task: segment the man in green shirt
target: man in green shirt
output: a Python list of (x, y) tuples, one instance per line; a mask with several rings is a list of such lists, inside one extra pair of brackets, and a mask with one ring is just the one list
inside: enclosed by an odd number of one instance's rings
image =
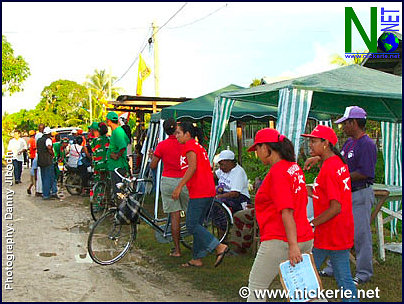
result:
[(113, 185), (114, 192), (115, 194), (121, 191), (116, 187), (116, 183), (121, 182), (121, 178), (113, 171), (118, 167), (118, 171), (121, 175), (126, 176), (129, 169), (129, 165), (127, 159), (127, 154), (126, 150), (129, 143), (129, 139), (126, 134), (123, 128), (119, 125), (118, 121), (118, 117), (117, 113), (113, 112), (109, 112), (107, 115), (107, 124), (112, 130), (109, 147), (107, 151), (107, 167), (111, 174), (111, 178)]

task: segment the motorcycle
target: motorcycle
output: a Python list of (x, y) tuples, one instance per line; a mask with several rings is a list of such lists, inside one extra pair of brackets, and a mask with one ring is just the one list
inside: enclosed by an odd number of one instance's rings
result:
[(82, 180), (79, 169), (77, 168), (70, 167), (66, 165), (65, 165), (63, 169), (63, 183), (65, 186), (68, 192), (72, 195), (79, 195), (83, 193), (85, 190), (88, 194), (92, 188), (94, 184), (93, 174), (92, 169), (93, 168), (89, 167), (87, 168), (92, 170), (88, 176), (88, 186), (84, 188), (83, 188), (82, 184)]

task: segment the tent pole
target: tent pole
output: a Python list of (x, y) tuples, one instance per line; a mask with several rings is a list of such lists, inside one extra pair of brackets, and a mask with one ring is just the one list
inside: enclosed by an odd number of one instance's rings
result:
[(241, 167), (242, 165), (242, 123), (239, 121), (237, 121), (237, 139), (238, 157), (238, 162)]

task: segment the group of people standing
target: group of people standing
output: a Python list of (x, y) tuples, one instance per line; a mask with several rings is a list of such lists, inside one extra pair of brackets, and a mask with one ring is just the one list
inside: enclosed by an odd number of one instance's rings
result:
[[(338, 139), (332, 128), (319, 125), (309, 134), (301, 135), (308, 138), (311, 157), (305, 162), (305, 171), (317, 163), (321, 168), (312, 186), (306, 185), (303, 171), (297, 163), (293, 145), (290, 140), (274, 129), (266, 128), (257, 132), (254, 144), (248, 151), (255, 151), (263, 164), (269, 166), (270, 170), (256, 193), (254, 208), (249, 208), (248, 180), (243, 169), (235, 161), (233, 152), (228, 150), (222, 151), (219, 156), (219, 169), (213, 172), (205, 150), (195, 138), (200, 139), (197, 128), (188, 122), (177, 123), (173, 120), (166, 120), (163, 128), (170, 137), (157, 145), (151, 164), (153, 170), (161, 159), (164, 165), (161, 187), (164, 212), (170, 213), (175, 250), (171, 256), (181, 256), (179, 244), (179, 211), (186, 210), (186, 225), (194, 237), (193, 259), (181, 266), (203, 266), (202, 258), (209, 252), (216, 250), (217, 258), (215, 265), (219, 265), (230, 248), (226, 244), (222, 244), (202, 226), (203, 218), (214, 197), (225, 200), (237, 219), (237, 214), (248, 211), (250, 222), (255, 215), (259, 228), (261, 243), (249, 277), (250, 294), (248, 301), (266, 300), (255, 298), (254, 290), (268, 288), (278, 273), (279, 264), (286, 259), (294, 265), (302, 261), (302, 253), (312, 252), (316, 266), (321, 275), (335, 276), (338, 286), (351, 291), (352, 296), (342, 299), (346, 301), (358, 301), (356, 285), (368, 282), (373, 273), (370, 214), (374, 196), (371, 186), (374, 180), (377, 151), (376, 144), (365, 134), (366, 112), (361, 108), (354, 106), (347, 108), (343, 117), (336, 121), (350, 138), (343, 146), (341, 154), (336, 147)], [(352, 277), (349, 258), (351, 248), (355, 248), (357, 261), (356, 275)], [(314, 219), (309, 222), (307, 215), (308, 196), (313, 197)], [(328, 256), (330, 265), (323, 271), (319, 269)], [(218, 184), (215, 190), (215, 178)]]
[[(255, 298), (254, 290), (267, 289), (278, 273), (279, 264), (285, 260), (290, 260), (292, 266), (302, 261), (302, 253), (312, 252), (316, 266), (319, 270), (326, 258), (330, 257), (330, 263), (320, 274), (335, 277), (338, 286), (351, 291), (353, 296), (342, 300), (358, 301), (356, 285), (369, 281), (373, 274), (372, 259), (372, 242), (370, 226), (370, 213), (375, 198), (371, 186), (374, 180), (377, 147), (365, 132), (366, 112), (361, 108), (354, 106), (347, 108), (343, 116), (336, 123), (341, 124), (345, 133), (350, 137), (343, 146), (341, 154), (336, 148), (338, 139), (333, 129), (319, 124), (311, 133), (301, 135), (308, 138), (311, 157), (306, 162), (303, 169), (309, 169), (317, 163), (322, 167), (311, 188), (307, 186), (303, 171), (296, 162), (296, 156), (291, 141), (275, 129), (267, 128), (257, 132), (254, 143), (248, 151), (255, 151), (259, 159), (271, 168), (255, 195), (254, 213), (250, 211), (250, 217), (256, 217), (259, 228), (261, 243), (249, 276), (250, 295), (248, 301), (266, 300)], [(168, 138), (157, 145), (155, 151), (150, 151), (152, 157), (150, 168), (155, 170), (159, 161), (163, 162), (161, 189), (164, 212), (170, 214), (173, 239), (175, 248), (171, 256), (180, 258), (180, 211), (186, 211), (186, 227), (193, 236), (193, 258), (181, 266), (186, 267), (202, 267), (202, 259), (210, 252), (216, 251), (215, 267), (219, 265), (229, 250), (229, 246), (219, 241), (201, 225), (214, 198), (224, 200), (234, 213), (241, 212), (251, 203), (248, 191), (248, 180), (244, 171), (235, 161), (233, 152), (226, 150), (219, 155), (219, 169), (213, 172), (206, 151), (201, 145), (202, 136), (199, 129), (189, 122), (178, 123), (172, 119), (167, 119), (163, 126)], [(118, 114), (109, 111), (105, 123), (93, 123), (91, 127), (90, 146), (95, 173), (110, 172), (113, 185), (121, 180), (114, 171), (117, 167), (120, 175), (127, 175), (129, 171), (127, 148), (130, 142), (130, 134), (118, 123)], [(55, 154), (50, 137), (50, 129), (40, 125), (36, 136), (37, 161), (41, 172), (44, 200), (56, 195), (54, 179), (53, 160)], [(13, 153), (16, 183), (20, 182), (19, 166), (25, 146), (16, 132), (8, 147)], [(356, 250), (356, 275), (352, 278), (349, 261), (349, 254), (352, 247)], [(313, 198), (314, 218), (310, 223), (307, 217), (308, 196)], [(112, 129), (111, 137), (107, 137), (107, 126)]]
[[(129, 162), (126, 151), (130, 149), (131, 133), (129, 126), (124, 123), (120, 123), (118, 114), (114, 112), (109, 112), (106, 117), (106, 122), (94, 122), (88, 127), (89, 133), (85, 137), (80, 129), (80, 133), (76, 130), (72, 131), (71, 138), (60, 138), (60, 134), (52, 134), (51, 129), (43, 124), (39, 124), (37, 133), (31, 129), (29, 133), (30, 137), (28, 143), (20, 137), (20, 133), (15, 131), (7, 149), (13, 153), (14, 176), (16, 185), (21, 183), (21, 179), (23, 159), (23, 153), (28, 151), (31, 159), (31, 182), (26, 193), (31, 194), (32, 188), (35, 184), (35, 195), (41, 197), (46, 200), (59, 198), (57, 194), (57, 181), (60, 171), (57, 163), (62, 162), (68, 167), (79, 170), (82, 182), (83, 195), (88, 195), (89, 167), (94, 167), (94, 179), (106, 178), (106, 172), (110, 172), (114, 185), (120, 180), (114, 171), (116, 167), (122, 175), (129, 175)], [(107, 135), (109, 126), (112, 130), (111, 137)], [(115, 187), (114, 191), (119, 192)]]
[[(297, 164), (292, 143), (284, 136), (274, 129), (264, 129), (257, 132), (254, 145), (248, 151), (255, 151), (263, 163), (271, 167), (255, 197), (255, 205), (256, 217), (260, 231), (261, 243), (249, 277), (249, 286), (251, 293), (247, 301), (265, 301), (265, 298), (257, 299), (253, 290), (267, 289), (277, 274), (279, 265), (283, 260), (290, 260), (292, 266), (302, 261), (302, 252), (313, 253), (315, 263), (319, 271), (325, 259), (329, 257), (331, 266), (320, 272), (322, 275), (331, 269), (339, 287), (351, 291), (351, 296), (343, 299), (343, 301), (358, 301), (356, 286), (369, 280), (373, 273), (372, 262), (372, 248), (370, 224), (370, 214), (374, 197), (372, 189), (377, 152), (376, 145), (365, 133), (366, 113), (361, 107), (347, 107), (343, 117), (335, 122), (342, 123), (344, 132), (350, 137), (343, 146), (341, 154), (335, 147), (338, 140), (333, 129), (319, 124), (310, 134), (301, 135), (308, 138), (311, 157), (305, 162), (304, 170), (320, 162), (321, 169), (311, 188), (306, 186), (303, 171)], [(349, 256), (351, 247), (355, 248), (357, 261), (355, 278), (351, 274)], [(307, 217), (307, 207), (308, 195), (313, 198), (314, 218), (310, 223)]]

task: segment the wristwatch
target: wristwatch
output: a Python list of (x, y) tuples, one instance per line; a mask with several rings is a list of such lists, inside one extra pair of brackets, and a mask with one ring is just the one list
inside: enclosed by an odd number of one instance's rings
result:
[(312, 221), (309, 222), (311, 227), (314, 229), (315, 227)]

